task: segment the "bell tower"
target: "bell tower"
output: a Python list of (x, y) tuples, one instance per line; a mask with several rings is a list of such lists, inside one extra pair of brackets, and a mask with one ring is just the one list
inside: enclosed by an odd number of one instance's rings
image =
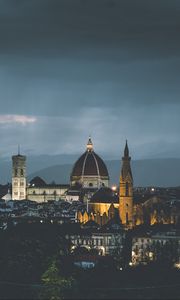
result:
[(12, 199), (15, 200), (21, 200), (26, 199), (26, 156), (21, 155), (19, 149), (18, 150), (18, 155), (16, 155), (12, 156)]
[(120, 178), (120, 182), (119, 201), (119, 212), (122, 223), (124, 225), (128, 228), (132, 228), (133, 224), (133, 178), (130, 164), (131, 158), (129, 155), (129, 150), (128, 145), (126, 139), (126, 143), (124, 151), (124, 155), (122, 158), (122, 166)]

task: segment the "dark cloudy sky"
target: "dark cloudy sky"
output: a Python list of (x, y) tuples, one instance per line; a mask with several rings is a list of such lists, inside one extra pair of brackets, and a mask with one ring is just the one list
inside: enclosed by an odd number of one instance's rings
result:
[(0, 0), (0, 156), (10, 155), (15, 152), (19, 142), (22, 146), (23, 151), (26, 155), (49, 153), (53, 154), (70, 153), (82, 153), (90, 133), (92, 136), (96, 151), (112, 158), (121, 156), (126, 137), (128, 141), (134, 158), (169, 157), (180, 157), (180, 0), (168, 0), (71, 0)]

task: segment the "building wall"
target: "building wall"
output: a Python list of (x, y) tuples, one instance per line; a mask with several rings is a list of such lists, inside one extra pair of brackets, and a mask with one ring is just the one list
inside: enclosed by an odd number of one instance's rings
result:
[(66, 201), (71, 202), (75, 201), (79, 201), (79, 195), (66, 195), (66, 198), (65, 196)]
[(76, 247), (85, 247), (88, 249), (95, 249), (99, 250), (100, 254), (103, 255), (109, 255), (113, 254), (114, 250), (117, 248), (120, 254), (123, 249), (125, 235), (122, 231), (122, 233), (110, 233), (106, 232), (108, 233), (92, 233), (92, 235), (85, 235), (81, 234), (77, 235), (72, 235), (70, 238), (73, 245), (72, 248), (73, 249)]
[(88, 188), (92, 187), (93, 188), (98, 188), (102, 186), (108, 187), (109, 185), (109, 179), (106, 177), (90, 176), (73, 176), (73, 178), (71, 180), (71, 184), (72, 186), (78, 184), (76, 183), (80, 183), (83, 187)]
[(132, 262), (134, 265), (143, 264), (148, 264), (149, 262), (156, 261), (164, 260), (164, 263), (168, 261), (175, 264), (176, 263), (180, 263), (180, 236), (171, 234), (172, 233), (163, 233), (163, 234), (151, 236), (147, 237), (148, 236), (135, 237), (133, 238), (132, 243)]
[[(108, 212), (111, 205), (111, 203), (89, 203), (89, 208), (95, 212), (95, 213), (99, 213), (102, 216), (105, 212), (108, 216)], [(115, 203), (114, 206), (115, 208), (119, 208), (119, 203)]]
[(15, 200), (21, 200), (26, 199), (26, 157), (21, 155), (17, 155), (12, 157), (12, 165), (13, 163), (12, 170), (12, 199)]
[(52, 187), (54, 186), (50, 187), (44, 187), (40, 188), (36, 187), (28, 187), (27, 190), (27, 199), (30, 200), (38, 202), (45, 202), (49, 200), (57, 200), (64, 199), (65, 201), (67, 188), (63, 187), (61, 187), (57, 188), (56, 186)]
[(119, 210), (120, 218), (123, 224), (127, 226), (132, 227), (133, 225), (133, 184), (131, 178), (127, 178), (123, 179), (121, 175), (120, 177), (120, 183), (119, 202)]

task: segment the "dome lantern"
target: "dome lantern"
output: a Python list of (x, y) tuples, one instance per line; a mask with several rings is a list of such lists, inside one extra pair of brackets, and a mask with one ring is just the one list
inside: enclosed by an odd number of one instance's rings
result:
[(87, 151), (90, 151), (88, 152), (93, 151), (93, 145), (90, 135), (89, 138), (87, 145)]

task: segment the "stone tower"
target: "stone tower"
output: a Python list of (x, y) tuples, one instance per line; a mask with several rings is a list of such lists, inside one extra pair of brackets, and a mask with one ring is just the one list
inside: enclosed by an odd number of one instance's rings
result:
[(21, 200), (26, 199), (26, 156), (20, 155), (20, 153), (17, 154), (19, 155), (16, 155), (12, 156), (12, 199), (15, 200)]
[(122, 166), (120, 178), (120, 182), (119, 201), (119, 212), (122, 223), (124, 225), (128, 228), (132, 228), (133, 224), (133, 178), (130, 164), (131, 158), (129, 155), (129, 151), (127, 141), (126, 142), (126, 143), (124, 151), (124, 157), (122, 157)]

